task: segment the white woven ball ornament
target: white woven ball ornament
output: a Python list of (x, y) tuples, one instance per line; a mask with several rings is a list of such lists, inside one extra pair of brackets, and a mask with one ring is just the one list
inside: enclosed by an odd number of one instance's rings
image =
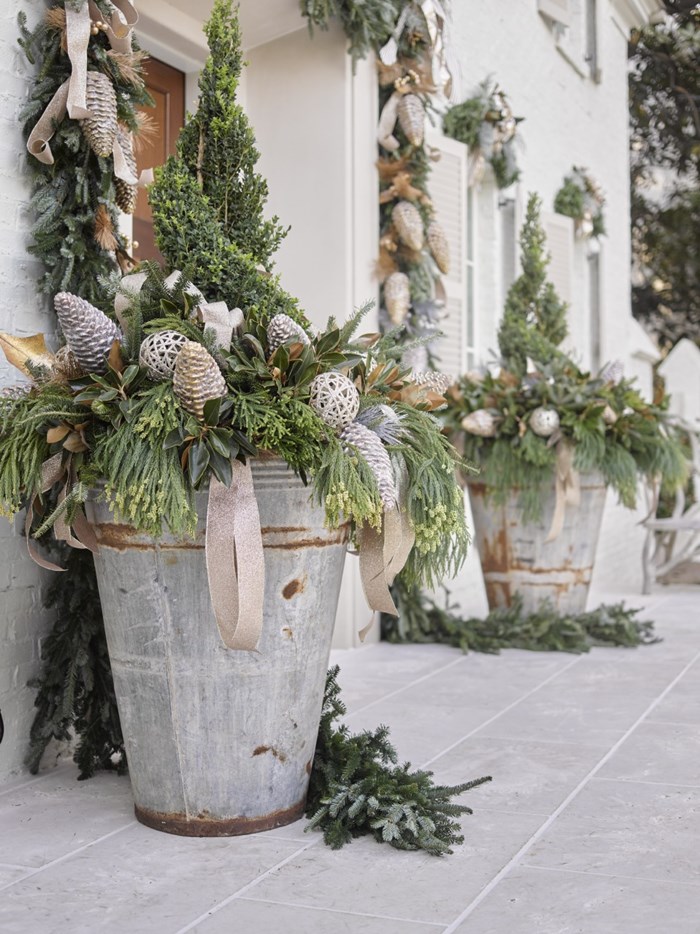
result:
[(465, 416), (461, 422), (461, 426), (467, 433), (483, 437), (494, 437), (497, 432), (497, 420), (493, 413), (485, 409), (480, 409), (472, 412)]
[(173, 330), (163, 330), (150, 335), (142, 342), (139, 354), (139, 364), (146, 369), (149, 377), (155, 381), (172, 381), (177, 356), (182, 348), (187, 342), (187, 338), (182, 334)]
[(560, 420), (558, 413), (555, 409), (547, 407), (538, 407), (531, 413), (529, 421), (530, 426), (533, 432), (541, 437), (549, 437), (559, 428)]
[(348, 377), (336, 372), (325, 372), (315, 377), (310, 386), (310, 394), (309, 403), (324, 422), (334, 429), (340, 431), (353, 421), (359, 409), (360, 399), (359, 393), (354, 384)]

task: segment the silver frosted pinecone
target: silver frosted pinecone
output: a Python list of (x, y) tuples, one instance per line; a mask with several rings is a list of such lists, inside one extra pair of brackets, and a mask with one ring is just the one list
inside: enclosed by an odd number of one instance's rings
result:
[(427, 231), (427, 240), (430, 251), (441, 273), (448, 275), (450, 267), (450, 258), (449, 243), (442, 227), (437, 221), (433, 220), (428, 226)]
[(424, 137), (425, 115), (425, 108), (420, 98), (414, 94), (406, 94), (401, 97), (398, 107), (398, 119), (400, 127), (411, 145), (420, 147)]
[(384, 445), (376, 433), (357, 421), (353, 421), (340, 434), (340, 439), (346, 448), (353, 446), (365, 460), (370, 468), (376, 480), (382, 503), (386, 509), (396, 508), (398, 499), (395, 477), (390, 457)]
[(412, 374), (412, 379), (414, 383), (420, 386), (424, 386), (440, 395), (445, 395), (450, 386), (454, 383), (454, 379), (448, 375), (434, 370), (427, 370), (423, 371), (414, 371)]
[[(127, 214), (134, 214), (136, 206), (138, 191), (138, 186), (127, 182), (119, 178), (115, 178), (115, 199), (120, 210)], [(133, 175), (137, 176), (137, 167), (133, 149), (133, 137), (123, 126), (119, 125), (117, 131), (117, 139), (123, 152), (126, 163)]]
[(100, 310), (87, 301), (69, 292), (59, 292), (54, 299), (54, 305), (66, 342), (79, 366), (87, 373), (104, 373), (107, 369), (107, 357), (115, 340), (121, 340), (122, 335), (117, 325)]
[(221, 398), (226, 392), (226, 383), (215, 360), (202, 344), (187, 340), (176, 357), (173, 378), (173, 390), (182, 408), (199, 418), (203, 417), (205, 403), (211, 399)]
[(80, 121), (82, 130), (92, 150), (99, 156), (105, 157), (112, 153), (118, 127), (117, 114), (117, 100), (114, 86), (110, 80), (104, 73), (96, 71), (89, 71), (87, 75), (86, 88), (86, 98), (87, 108), (93, 115)]
[(267, 333), (269, 354), (272, 355), (283, 344), (287, 342), (300, 342), (304, 344), (309, 344), (309, 337), (300, 325), (297, 324), (292, 318), (285, 314), (281, 313), (274, 316), (270, 321), (267, 327)]
[(402, 242), (412, 250), (417, 251), (422, 248), (424, 239), (423, 222), (420, 213), (414, 204), (404, 200), (397, 202), (392, 211), (392, 221)]

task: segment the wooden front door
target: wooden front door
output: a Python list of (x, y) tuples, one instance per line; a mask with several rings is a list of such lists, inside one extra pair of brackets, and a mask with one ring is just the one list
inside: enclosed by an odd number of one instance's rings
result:
[[(144, 69), (147, 88), (155, 103), (155, 108), (145, 108), (156, 124), (156, 131), (152, 139), (137, 152), (137, 165), (139, 172), (145, 168), (154, 168), (163, 164), (169, 155), (174, 154), (179, 131), (184, 124), (185, 112), (185, 77), (184, 73), (158, 60), (151, 58), (146, 61)], [(138, 195), (137, 205), (133, 218), (133, 241), (139, 245), (134, 247), (134, 258), (140, 261), (148, 259), (163, 261), (162, 257), (155, 245), (151, 210), (145, 189), (141, 188)]]

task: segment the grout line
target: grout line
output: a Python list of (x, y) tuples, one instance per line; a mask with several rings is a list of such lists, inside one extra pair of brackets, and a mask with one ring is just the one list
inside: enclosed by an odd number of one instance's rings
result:
[(375, 918), (382, 920), (395, 921), (411, 924), (419, 924), (437, 927), (444, 928), (445, 922), (431, 922), (390, 915), (369, 913), (370, 912), (360, 912), (347, 909), (341, 909), (301, 903), (282, 901), (278, 901), (271, 899), (254, 898), (250, 896), (241, 896), (239, 900), (245, 900), (260, 904), (267, 904), (278, 905), (284, 907), (299, 908), (322, 912), (326, 912), (352, 916), (356, 917)]
[(57, 770), (63, 768), (60, 765), (58, 768), (27, 780), (21, 783), (5, 788), (0, 787), (0, 796), (8, 795), (39, 782), (51, 776), (55, 775)]
[(243, 886), (185, 926), (177, 930), (174, 934), (185, 934), (193, 929), (199, 924), (205, 921), (252, 888), (317, 843), (323, 837), (319, 836), (317, 840), (313, 840), (278, 862), (269, 869), (260, 874), (250, 882)]
[(700, 657), (700, 651), (694, 657), (652, 702), (626, 732), (609, 750), (551, 814), (547, 819), (523, 845), (508, 862), (491, 880), (453, 922), (444, 930), (442, 934), (453, 934), (464, 920), (468, 918), (504, 877), (517, 865), (521, 862), (522, 858), (541, 838), (561, 814), (586, 786), (597, 773), (614, 755), (623, 744), (635, 731), (648, 715), (673, 688)]
[(545, 818), (549, 816), (547, 812), (535, 812), (527, 810), (508, 810), (504, 808), (495, 808), (478, 804), (478, 813), (486, 812), (490, 813), (499, 814), (510, 817), (534, 817)]
[(0, 892), (37, 875), (45, 871), (70, 859), (80, 853), (136, 825), (137, 821), (133, 820), (127, 824), (96, 839), (37, 868), (15, 880), (0, 887)]
[(400, 694), (409, 689), (465, 661), (467, 655), (461, 654), (459, 657), (445, 665), (435, 669), (427, 674), (422, 676), (383, 696), (350, 712), (346, 715), (346, 719)]
[(661, 879), (617, 873), (606, 873), (599, 871), (577, 870), (567, 868), (542, 866), (530, 863), (524, 862), (520, 865), (524, 868), (547, 872), (567, 873), (586, 876), (595, 876), (616, 879), (622, 879), (645, 882), (655, 884), (662, 884), (669, 883), (675, 885), (695, 887), (700, 886), (700, 881), (696, 882), (690, 882), (680, 881), (673, 878)]
[(423, 763), (420, 767), (422, 770), (431, 765), (440, 758), (453, 750), (469, 738), (479, 732), (538, 691), (560, 675), (581, 661), (582, 656), (578, 656), (567, 664), (552, 674), (534, 687), (478, 726), (467, 733), (430, 759)]
[(603, 777), (594, 776), (591, 780), (597, 782), (617, 782), (655, 786), (670, 788), (681, 788), (696, 789), (700, 788), (700, 783), (693, 784), (670, 781), (665, 782), (626, 778), (617, 778), (613, 776), (601, 776)]

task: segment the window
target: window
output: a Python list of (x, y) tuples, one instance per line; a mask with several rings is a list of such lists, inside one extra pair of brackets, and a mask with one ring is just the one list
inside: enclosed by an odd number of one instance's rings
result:
[(467, 222), (466, 245), (466, 303), (465, 314), (466, 318), (465, 327), (465, 370), (473, 369), (476, 365), (476, 343), (475, 339), (476, 321), (476, 192), (474, 187), (468, 187), (466, 201)]
[(590, 335), (590, 365), (592, 373), (597, 373), (602, 365), (602, 332), (600, 252), (599, 248), (595, 250), (589, 250), (588, 257), (588, 292)]
[(589, 77), (596, 81), (601, 81), (601, 75), (598, 65), (598, 19), (597, 0), (538, 0), (539, 12), (551, 27), (555, 38), (557, 49), (581, 77)]

